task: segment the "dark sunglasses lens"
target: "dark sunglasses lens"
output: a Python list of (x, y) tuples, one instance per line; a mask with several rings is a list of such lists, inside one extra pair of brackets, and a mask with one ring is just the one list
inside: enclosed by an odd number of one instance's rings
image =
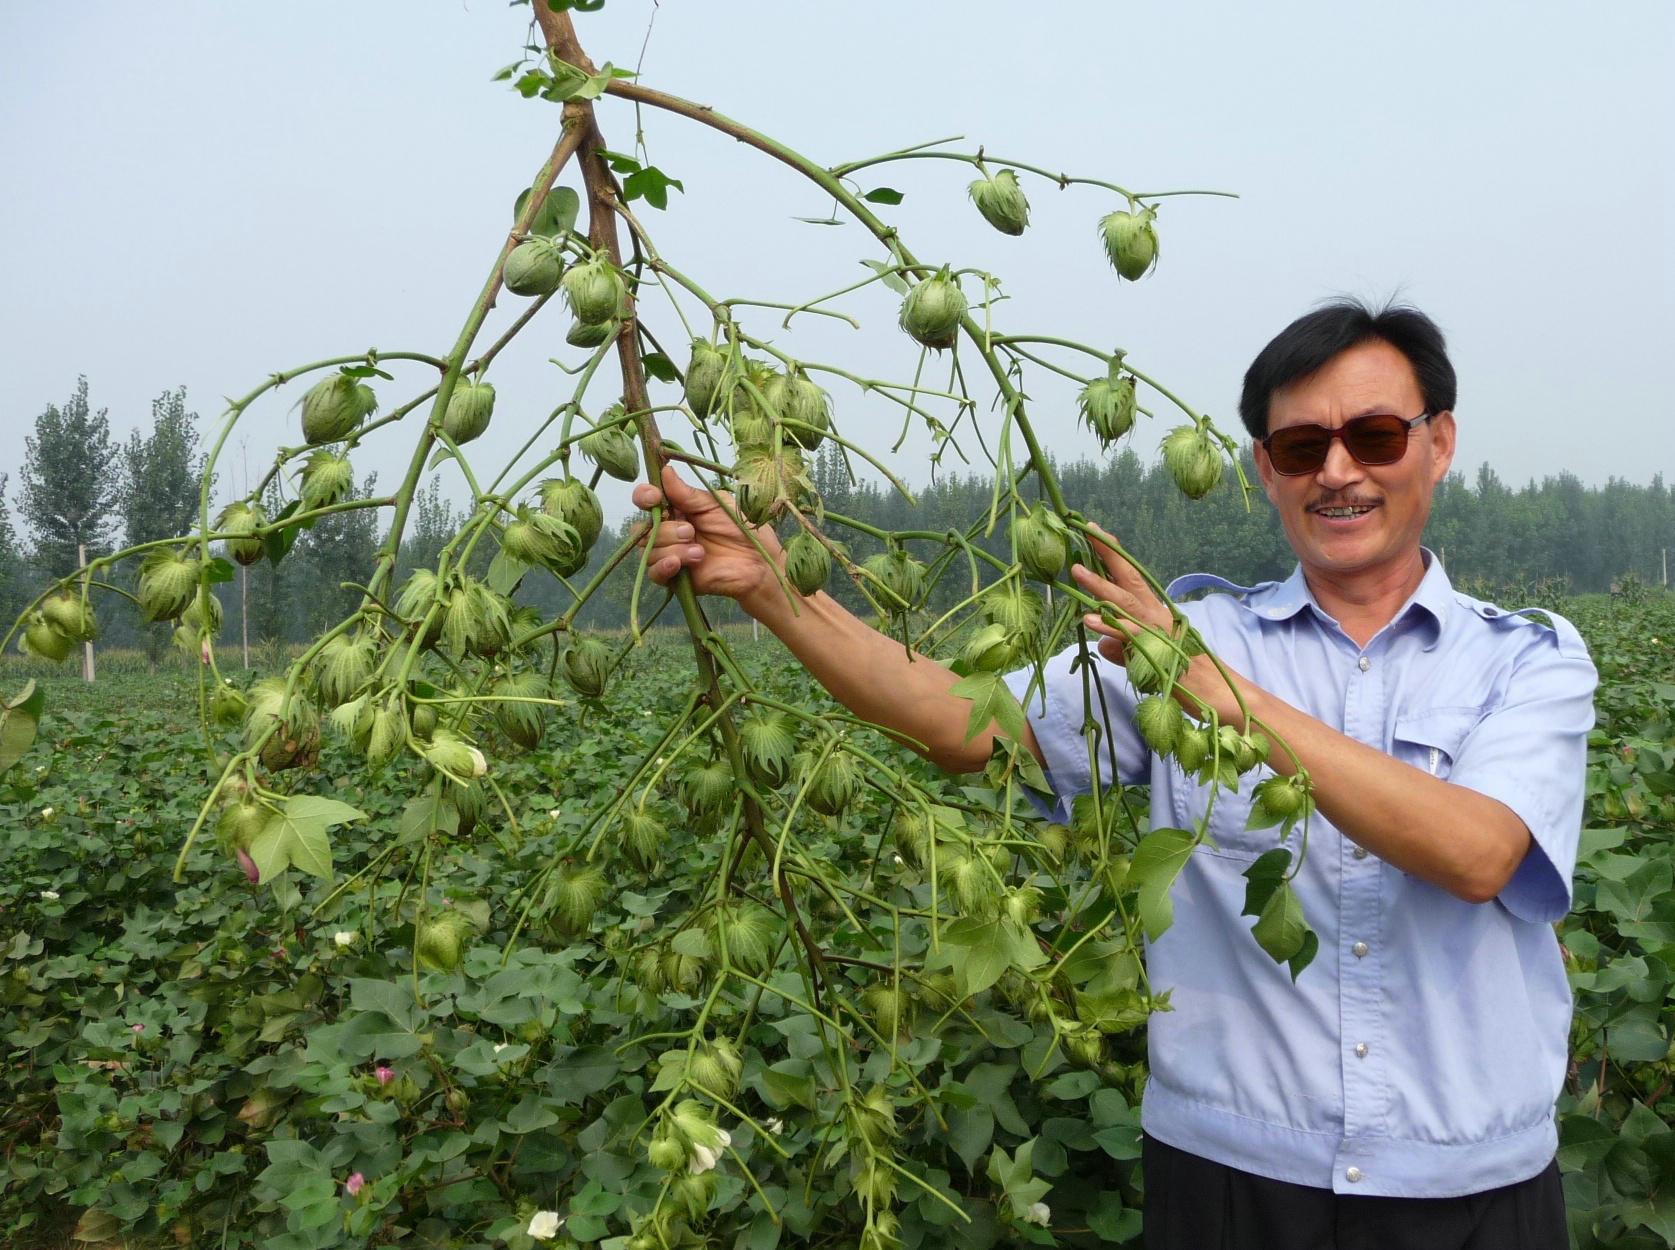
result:
[(1407, 422), (1394, 415), (1377, 414), (1352, 419), (1337, 431), (1316, 425), (1293, 426), (1277, 431), (1268, 438), (1267, 447), (1273, 467), (1283, 475), (1298, 475), (1317, 471), (1324, 462), (1334, 437), (1342, 437), (1351, 456), (1363, 465), (1383, 465), (1399, 461), (1405, 452), (1409, 430)]
[(1271, 434), (1267, 446), (1270, 458), (1276, 470), (1283, 474), (1294, 475), (1317, 470), (1324, 461), (1331, 439), (1330, 433), (1320, 426), (1299, 426), (1286, 428)]
[(1406, 423), (1400, 417), (1381, 415), (1353, 419), (1344, 428), (1344, 438), (1351, 455), (1364, 465), (1380, 465), (1392, 463), (1400, 459), (1405, 452), (1408, 430)]

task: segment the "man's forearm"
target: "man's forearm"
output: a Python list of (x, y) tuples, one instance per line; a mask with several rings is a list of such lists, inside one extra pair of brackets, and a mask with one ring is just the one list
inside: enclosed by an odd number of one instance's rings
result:
[[(1430, 882), (1469, 902), (1487, 902), (1505, 887), (1529, 850), (1532, 837), (1520, 818), (1500, 801), (1438, 778), (1341, 733), (1241, 678), (1239, 688), (1251, 713), (1294, 751), (1309, 775), (1317, 808), (1338, 830), (1389, 864)], [(1282, 774), (1296, 771), (1287, 751), (1276, 746), (1269, 764)], [(1236, 706), (1228, 708), (1228, 720), (1238, 724)]]
[[(743, 609), (775, 634), (829, 693), (859, 718), (877, 724), (942, 768), (955, 773), (977, 771), (987, 763), (993, 740), (993, 727), (964, 742), (971, 702), (949, 692), (959, 677), (939, 662), (913, 651), (865, 623), (824, 592), (801, 597), (774, 584), (739, 600)], [(1032, 734), (1025, 745), (1035, 749)]]

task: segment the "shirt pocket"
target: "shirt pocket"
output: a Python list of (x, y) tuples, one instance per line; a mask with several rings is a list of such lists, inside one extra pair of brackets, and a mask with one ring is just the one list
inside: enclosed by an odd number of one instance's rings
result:
[[(1213, 806), (1210, 810), (1207, 832), (1214, 845), (1207, 842), (1199, 847), (1202, 853), (1226, 859), (1250, 862), (1266, 852), (1290, 844), (1281, 840), (1278, 825), (1257, 829), (1247, 828), (1256, 784), (1275, 774), (1268, 767), (1261, 767), (1239, 777), (1238, 791), (1223, 789), (1216, 792)], [(1197, 829), (1209, 804), (1210, 788), (1185, 778), (1176, 765), (1174, 801), (1175, 817), (1178, 827), (1191, 831)]]
[(1392, 754), (1398, 759), (1441, 779), (1447, 779), (1459, 757), (1464, 741), (1481, 718), (1481, 710), (1477, 708), (1444, 707), (1430, 709), (1397, 717), (1393, 735)]

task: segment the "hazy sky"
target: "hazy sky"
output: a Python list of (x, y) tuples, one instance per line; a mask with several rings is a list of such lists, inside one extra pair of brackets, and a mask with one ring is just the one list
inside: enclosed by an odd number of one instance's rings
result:
[[(1109, 192), (1027, 181), (1034, 224), (1017, 240), (990, 231), (965, 198), (970, 168), (944, 161), (890, 165), (860, 175), (862, 189), (887, 183), (908, 197), (885, 213), (923, 260), (989, 269), (1004, 281), (996, 324), (1114, 347), (1231, 430), (1242, 369), (1271, 333), (1324, 296), (1398, 294), (1429, 311), (1447, 331), (1461, 377), (1459, 469), (1489, 460), (1514, 484), (1569, 470), (1587, 482), (1675, 480), (1675, 414), (1663, 365), (1675, 348), (1675, 7), (1663, 0), (1580, 7), (1567, 3), (1178, 3), (795, 3), (790, 0), (612, 0), (577, 26), (594, 59), (633, 66), (646, 42), (643, 79), (763, 129), (827, 166), (933, 139), (1143, 190), (1215, 187), (1241, 197), (1163, 200), (1160, 268), (1140, 284), (1119, 283), (1100, 255), (1094, 223), (1118, 203)], [(524, 43), (530, 11), (501, 3), (49, 4), (0, 5), (0, 160), (12, 188), (0, 201), (0, 334), (8, 377), (0, 455), (14, 509), (25, 434), (44, 405), (65, 401), (82, 372), (119, 438), (149, 419), (152, 398), (182, 384), (209, 434), (226, 396), (247, 393), (269, 372), (372, 347), (446, 353), (503, 240), (513, 198), (548, 154), (560, 112), (489, 79)], [(802, 225), (830, 201), (734, 142), (650, 111), (642, 118), (650, 159), (686, 184), (665, 213), (639, 208), (668, 260), (717, 293), (794, 302), (856, 281), (878, 249), (859, 228)], [(787, 334), (764, 312), (749, 324), (787, 349), (871, 373), (912, 374), (912, 345), (894, 328), (895, 299), (874, 288), (847, 305), (865, 330), (805, 320)], [(509, 451), (570, 389), (553, 365), (568, 319), (555, 304), (493, 371), (501, 402), (482, 457)], [(295, 385), (253, 410), (231, 441), (223, 485), (234, 487), (297, 437)], [(853, 438), (889, 443), (899, 420), (852, 389), (832, 387), (838, 422)], [(1059, 456), (1095, 452), (1060, 393), (1040, 387), (1035, 417)], [(601, 122), (613, 148), (633, 148), (634, 110), (607, 100)], [(357, 459), (388, 488), (401, 472), (400, 437)], [(1133, 437), (1148, 459), (1174, 417), (1163, 411)], [(927, 475), (922, 444), (910, 443), (897, 471), (916, 483)], [(387, 409), (422, 384), (409, 372), (380, 392)], [(487, 333), (503, 329), (522, 303), (504, 298)], [(1120, 500), (1088, 507), (1120, 531)], [(658, 332), (679, 343), (678, 324), (651, 314)]]

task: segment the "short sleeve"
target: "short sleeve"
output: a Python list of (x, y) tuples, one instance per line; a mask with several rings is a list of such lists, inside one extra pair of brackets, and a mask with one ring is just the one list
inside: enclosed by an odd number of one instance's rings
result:
[(1568, 912), (1585, 792), (1587, 737), (1594, 723), (1593, 699), (1598, 676), (1579, 634), (1569, 622), (1555, 616), (1551, 626), (1509, 621), (1504, 627), (1529, 635), (1494, 704), (1464, 739), (1448, 780), (1499, 801), (1517, 814), (1532, 834), (1533, 847), (1498, 898), (1514, 915), (1531, 922), (1554, 923)]
[(1102, 786), (1114, 777), (1125, 784), (1142, 784), (1150, 780), (1151, 753), (1132, 722), (1137, 699), (1124, 670), (1101, 657), (1095, 647), (1075, 645), (1046, 661), (1037, 682), (1034, 668), (1008, 674), (1006, 683), (1021, 703), (1042, 753), (1044, 767), (1058, 805), (1051, 815), (1067, 819), (1072, 799), (1093, 789), (1096, 764)]

